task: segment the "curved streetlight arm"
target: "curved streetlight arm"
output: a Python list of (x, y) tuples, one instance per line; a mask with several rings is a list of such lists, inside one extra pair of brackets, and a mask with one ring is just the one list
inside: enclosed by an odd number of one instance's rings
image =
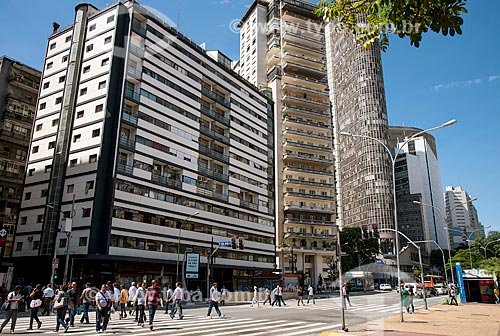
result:
[[(415, 241), (415, 243), (429, 243), (431, 242), (435, 244), (441, 252), (442, 254), (443, 264), (445, 276), (446, 282), (448, 285), (448, 276), (445, 268), (446, 266), (445, 255), (443, 250), (435, 240), (425, 240), (421, 241)], [(451, 271), (452, 272), (453, 272), (452, 268)]]
[[(180, 245), (181, 235), (182, 229), (186, 222), (191, 218), (199, 214), (199, 211), (197, 211), (185, 218), (179, 227), (178, 240), (177, 249), (177, 253), (176, 272), (176, 282), (178, 282), (179, 272), (179, 265), (180, 249)], [(184, 282), (184, 279), (182, 279), (182, 282)]]

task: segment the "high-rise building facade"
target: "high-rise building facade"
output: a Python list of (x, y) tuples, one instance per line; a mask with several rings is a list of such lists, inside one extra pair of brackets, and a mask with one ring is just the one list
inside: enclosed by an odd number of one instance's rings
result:
[[(429, 134), (415, 138), (414, 140), (402, 147), (407, 138), (422, 130), (410, 127), (389, 126), (389, 143), (396, 148), (401, 147), (401, 153), (396, 160), (396, 194), (398, 214), (398, 229), (406, 235), (413, 241), (434, 240), (443, 249), (448, 249), (448, 235), (446, 230), (444, 217), (445, 211), (444, 202), (442, 196), (442, 189), (441, 175), (434, 137)], [(439, 248), (433, 243), (427, 243), (424, 248), (429, 252)], [(402, 240), (402, 245), (407, 245), (406, 241)], [(422, 204), (414, 204), (415, 200)]]
[(473, 198), (460, 186), (447, 186), (444, 195), (445, 208), (447, 213), (449, 213), (447, 220), (447, 224), (450, 237), (451, 247), (456, 248), (462, 245), (467, 245), (467, 239), (475, 240), (476, 238), (485, 236), (484, 228), (479, 221), (477, 211), (472, 202)]
[(208, 258), (219, 242), (230, 242), (235, 239), (240, 248), (220, 247), (211, 277), (224, 283), (229, 290), (249, 286), (256, 271), (275, 269), (275, 247), (273, 111), (272, 102), (230, 69), (231, 61), (219, 51), (207, 52), (136, 1), (124, 1), (99, 10), (88, 3), (77, 6), (75, 20), (71, 26), (55, 32), (49, 37), (30, 153), (14, 255), (27, 269), (18, 270), (25, 279), (34, 274), (48, 274), (53, 256), (60, 258), (57, 274), (61, 275), (66, 252), (75, 263), (69, 271), (73, 278), (97, 281), (109, 278), (124, 282), (142, 278), (162, 278), (162, 282), (170, 282), (177, 277), (177, 264), (186, 252), (199, 253), (201, 270), (189, 282), (190, 288), (206, 288)]
[[(370, 49), (363, 50), (362, 46), (356, 44), (355, 37), (351, 32), (338, 30), (334, 23), (328, 23), (325, 28), (326, 42), (326, 51), (329, 91), (332, 104), (332, 121), (334, 132), (334, 139), (338, 216), (339, 225), (343, 227), (355, 227), (377, 225), (380, 229), (393, 228), (393, 195), (391, 163), (389, 154), (381, 144), (371, 140), (341, 135), (342, 132), (373, 137), (388, 145), (388, 123), (380, 49), (377, 44), (373, 44)], [(383, 238), (393, 238), (393, 233), (382, 232), (382, 250), (386, 253), (391, 242)]]
[[(331, 111), (327, 87), (325, 57), (324, 24), (314, 12), (317, 6), (307, 1), (277, 0), (273, 1), (255, 1), (240, 21), (240, 73), (255, 85), (270, 92), (275, 101), (276, 137), (276, 196), (277, 229), (276, 234), (278, 265), (285, 273), (304, 272), (307, 282), (316, 284), (320, 276), (325, 277), (335, 254), (335, 195), (333, 169)], [(260, 41), (268, 41), (265, 45)]]
[(7, 273), (7, 267), (12, 266), (11, 256), (15, 230), (20, 208), (26, 162), (39, 88), (41, 73), (37, 70), (3, 55), (0, 59), (0, 148), (0, 229), (6, 229), (5, 235), (0, 241), (0, 258), (2, 266), (0, 273)]

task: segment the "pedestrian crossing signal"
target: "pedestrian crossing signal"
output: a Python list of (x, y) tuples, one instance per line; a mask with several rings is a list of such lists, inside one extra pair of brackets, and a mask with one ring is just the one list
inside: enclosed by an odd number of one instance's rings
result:
[(377, 225), (372, 225), (372, 232), (373, 238), (380, 238), (380, 233)]
[(244, 250), (244, 243), (243, 239), (240, 238), (239, 241), (239, 248), (240, 250)]
[(369, 238), (369, 234), (367, 225), (362, 225), (361, 230), (362, 228), (362, 237), (363, 239), (367, 239)]
[(237, 248), (236, 243), (236, 238), (233, 237), (231, 240), (231, 246), (234, 250), (235, 249)]

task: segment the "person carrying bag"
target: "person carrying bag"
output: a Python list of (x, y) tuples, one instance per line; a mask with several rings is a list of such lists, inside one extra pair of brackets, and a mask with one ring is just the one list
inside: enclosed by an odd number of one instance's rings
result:
[(6, 302), (8, 302), (8, 305), (6, 305), (5, 315), (5, 319), (0, 328), (0, 335), (4, 328), (9, 322), (12, 318), (11, 328), (10, 333), (13, 334), (14, 332), (17, 319), (19, 304), (25, 301), (21, 293), (22, 287), (18, 285), (15, 287), (14, 291), (8, 294)]

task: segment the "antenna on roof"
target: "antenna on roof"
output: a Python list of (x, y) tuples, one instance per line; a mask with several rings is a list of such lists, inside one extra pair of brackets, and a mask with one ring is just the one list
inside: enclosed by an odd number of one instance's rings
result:
[(53, 22), (52, 25), (53, 29), (53, 33), (56, 33), (57, 31), (60, 27), (60, 26), (57, 22)]

